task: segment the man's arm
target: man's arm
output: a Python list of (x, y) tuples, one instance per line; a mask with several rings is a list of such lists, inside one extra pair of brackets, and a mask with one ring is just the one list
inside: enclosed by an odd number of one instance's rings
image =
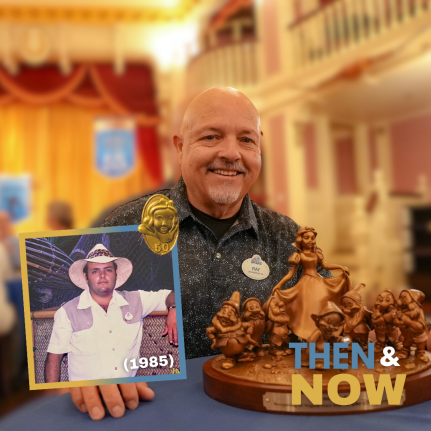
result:
[(47, 357), (45, 363), (45, 382), (47, 383), (60, 382), (61, 361), (64, 354), (57, 354), (48, 352)]
[(166, 300), (166, 306), (169, 311), (170, 307), (175, 306), (175, 295), (174, 291), (171, 291), (167, 297)]
[(69, 343), (73, 332), (71, 324), (64, 309), (62, 307), (55, 313), (54, 322), (49, 344), (47, 350), (47, 357), (45, 363), (45, 382), (47, 383), (60, 382), (61, 366), (61, 361), (64, 354), (70, 351)]
[(172, 290), (166, 298), (166, 306), (168, 310), (168, 315), (166, 319), (165, 329), (162, 336), (168, 335), (169, 341), (173, 345), (178, 346), (177, 322), (176, 319), (176, 308), (170, 308), (175, 306), (175, 294)]

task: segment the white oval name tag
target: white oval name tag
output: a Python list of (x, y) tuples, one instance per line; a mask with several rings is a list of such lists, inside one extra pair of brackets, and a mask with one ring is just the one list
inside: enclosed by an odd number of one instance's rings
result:
[(253, 257), (244, 261), (242, 265), (242, 269), (245, 275), (250, 278), (256, 280), (262, 280), (268, 277), (270, 271), (268, 265), (263, 261), (259, 255), (253, 255)]

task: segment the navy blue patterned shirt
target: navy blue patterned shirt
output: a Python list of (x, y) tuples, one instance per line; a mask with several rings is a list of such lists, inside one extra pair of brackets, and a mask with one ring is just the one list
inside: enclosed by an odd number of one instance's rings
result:
[[(261, 208), (246, 195), (243, 200), (238, 218), (231, 227), (219, 241), (210, 229), (197, 219), (192, 212), (188, 201), (185, 183), (182, 178), (174, 187), (156, 192), (171, 198), (177, 210), (180, 225), (178, 245), (182, 308), (186, 357), (191, 358), (214, 355), (214, 351), (210, 349), (211, 341), (207, 339), (205, 331), (224, 301), (229, 299), (234, 291), (239, 291), (243, 302), (250, 297), (256, 297), (263, 303), (270, 297), (273, 288), (289, 271), (288, 259), (296, 250), (292, 244), (295, 240), (299, 226), (288, 217), (267, 209)], [(151, 195), (147, 195), (117, 208), (106, 219), (103, 226), (119, 226), (140, 224), (143, 207)], [(242, 270), (243, 262), (257, 254), (268, 264), (270, 272), (268, 277), (262, 280), (253, 280), (246, 276)], [(295, 275), (283, 288), (292, 287), (303, 273), (300, 265)], [(320, 270), (322, 276), (331, 277), (330, 271)]]

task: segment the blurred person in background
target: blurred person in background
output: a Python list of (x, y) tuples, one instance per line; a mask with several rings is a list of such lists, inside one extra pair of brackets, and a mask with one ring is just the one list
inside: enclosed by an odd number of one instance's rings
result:
[(22, 289), (19, 244), (18, 238), (13, 232), (12, 220), (8, 212), (0, 211), (0, 394), (4, 395), (8, 395), (21, 379), (27, 375), (26, 368), (25, 345), (24, 316), (23, 310)]
[(0, 393), (3, 397), (11, 392), (13, 380), (17, 377), (19, 369), (19, 361), (15, 361), (18, 355), (19, 343), (19, 335), (15, 308), (8, 298), (8, 291), (6, 283), (11, 277), (13, 273), (7, 249), (4, 244), (0, 241)]
[(52, 201), (48, 206), (47, 214), (47, 218), (46, 222), (50, 230), (66, 230), (73, 229), (74, 222), (73, 217), (73, 211), (72, 207), (69, 203), (62, 201)]
[(21, 269), (20, 260), (19, 245), (19, 241), (17, 236), (13, 232), (13, 227), (11, 219), (9, 213), (4, 211), (0, 211), (0, 241), (6, 250), (7, 256), (6, 258), (9, 259), (11, 266), (11, 270), (17, 273), (19, 273)]
[(12, 304), (9, 300), (6, 286), (6, 282), (10, 279), (13, 273), (6, 247), (0, 242), (0, 337), (1, 337), (10, 333), (16, 321), (16, 312)]

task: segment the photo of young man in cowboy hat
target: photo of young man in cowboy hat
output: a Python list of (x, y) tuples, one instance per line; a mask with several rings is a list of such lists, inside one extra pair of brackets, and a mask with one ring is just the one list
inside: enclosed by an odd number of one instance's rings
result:
[(74, 284), (83, 290), (81, 294), (63, 305), (56, 313), (45, 365), (45, 383), (59, 382), (61, 361), (64, 354), (68, 353), (68, 369), (69, 381), (73, 381), (135, 377), (137, 370), (129, 366), (127, 371), (123, 364), (126, 359), (138, 358), (141, 344), (143, 318), (154, 311), (169, 310), (164, 334), (168, 333), (170, 342), (178, 344), (176, 320), (175, 300), (174, 291), (164, 289), (156, 292), (139, 290), (131, 291), (115, 291), (125, 283), (132, 273), (133, 265), (129, 259), (115, 256), (102, 244), (97, 244), (90, 250), (85, 259), (78, 260), (69, 267), (69, 277)]

